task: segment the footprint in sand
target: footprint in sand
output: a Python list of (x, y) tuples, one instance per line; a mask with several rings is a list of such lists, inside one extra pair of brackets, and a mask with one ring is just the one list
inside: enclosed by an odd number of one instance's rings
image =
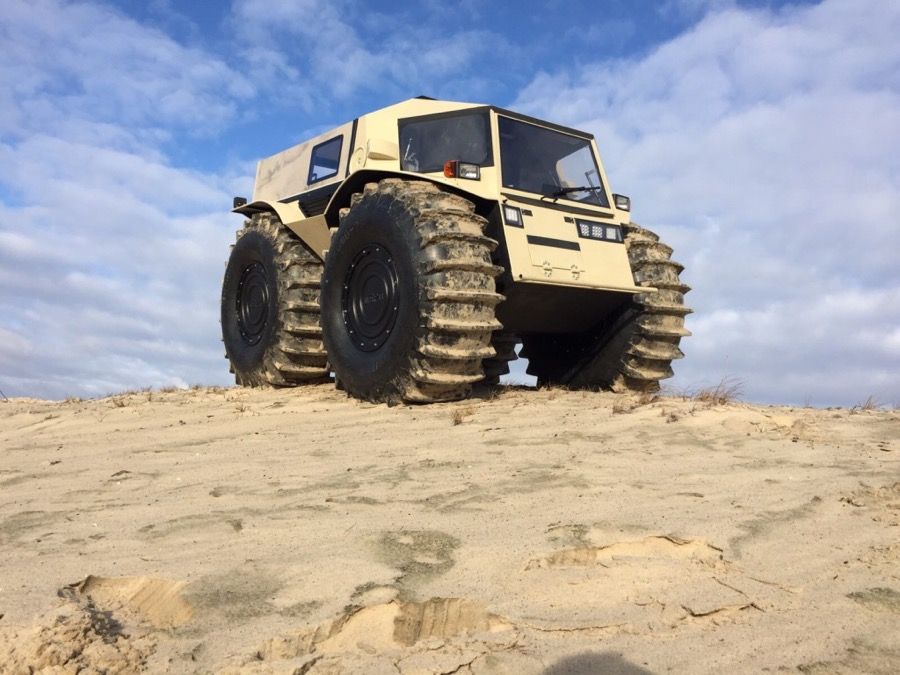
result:
[(700, 539), (682, 539), (670, 536), (663, 535), (647, 537), (636, 541), (619, 542), (604, 546), (589, 546), (560, 550), (545, 557), (532, 559), (526, 564), (526, 569), (597, 565), (604, 566), (613, 561), (634, 558), (648, 558), (678, 560), (692, 560), (714, 564), (723, 559), (722, 550)]
[(382, 534), (376, 544), (378, 557), (386, 564), (400, 571), (395, 583), (403, 589), (408, 589), (424, 581), (445, 573), (455, 565), (453, 554), (460, 544), (456, 538), (443, 532), (432, 530), (399, 530)]
[(352, 609), (332, 620), (266, 641), (257, 651), (257, 659), (265, 661), (290, 659), (309, 654), (325, 655), (358, 651), (369, 653), (398, 651), (430, 638), (448, 639), (458, 636), (482, 633), (496, 633), (510, 630), (514, 627), (509, 621), (488, 611), (482, 604), (462, 598), (433, 598), (424, 602), (409, 602), (395, 601), (363, 608)]
[(111, 577), (89, 576), (82, 580), (64, 587), (59, 592), (60, 597), (87, 604), (103, 613), (123, 612), (156, 628), (172, 628), (186, 623), (193, 617), (194, 609), (181, 595), (185, 587), (185, 582), (144, 576), (132, 577)]
[(900, 592), (888, 587), (878, 587), (850, 593), (847, 597), (871, 609), (879, 611), (887, 611), (896, 614), (900, 614)]

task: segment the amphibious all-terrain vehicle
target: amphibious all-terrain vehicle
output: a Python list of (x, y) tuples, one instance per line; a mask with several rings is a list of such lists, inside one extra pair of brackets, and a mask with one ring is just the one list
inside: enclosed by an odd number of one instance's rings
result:
[(331, 378), (353, 396), (375, 401), (433, 402), (465, 398), (477, 382), (495, 383), (515, 357), (518, 342), (538, 382), (619, 390), (656, 391), (660, 380), (672, 376), (671, 361), (682, 357), (678, 342), (685, 335), (682, 267), (670, 259), (671, 251), (655, 234), (630, 222), (630, 199), (611, 193), (593, 135), (491, 106), (442, 101), (419, 97), (373, 112), (259, 162), (252, 201), (235, 197), (234, 210), (248, 218), (233, 247), (223, 282), (221, 316), (226, 353), (238, 384), (288, 386)]

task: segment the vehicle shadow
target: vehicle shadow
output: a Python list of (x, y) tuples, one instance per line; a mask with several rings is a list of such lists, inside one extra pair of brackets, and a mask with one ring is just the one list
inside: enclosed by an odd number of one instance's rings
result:
[(593, 652), (586, 652), (565, 657), (550, 666), (543, 671), (542, 675), (654, 675), (651, 671), (631, 663), (618, 654), (610, 652), (601, 653)]

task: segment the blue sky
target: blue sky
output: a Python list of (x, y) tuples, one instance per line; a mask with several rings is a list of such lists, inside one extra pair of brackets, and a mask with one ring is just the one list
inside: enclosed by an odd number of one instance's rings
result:
[(883, 404), (900, 405), (900, 93), (900, 5), (879, 0), (832, 0), (788, 3), (711, 0), (404, 3), (309, 0), (236, 0), (229, 2), (9, 0), (0, 7), (0, 388), (7, 396), (94, 396), (132, 387), (227, 383), (229, 378), (219, 339), (218, 292), (225, 258), (241, 219), (227, 212), (232, 194), (250, 195), (256, 159), (372, 109), (415, 95), (494, 103), (595, 133), (614, 189), (633, 198), (635, 220), (660, 232), (685, 265), (694, 314), (672, 389), (685, 392), (728, 377), (741, 381), (749, 401), (851, 406), (873, 395)]

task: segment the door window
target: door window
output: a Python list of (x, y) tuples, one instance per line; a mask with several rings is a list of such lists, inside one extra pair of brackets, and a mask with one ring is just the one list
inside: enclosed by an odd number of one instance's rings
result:
[(342, 136), (338, 136), (334, 138), (319, 144), (314, 147), (312, 153), (307, 184), (311, 184), (335, 176), (338, 172), (342, 142)]

